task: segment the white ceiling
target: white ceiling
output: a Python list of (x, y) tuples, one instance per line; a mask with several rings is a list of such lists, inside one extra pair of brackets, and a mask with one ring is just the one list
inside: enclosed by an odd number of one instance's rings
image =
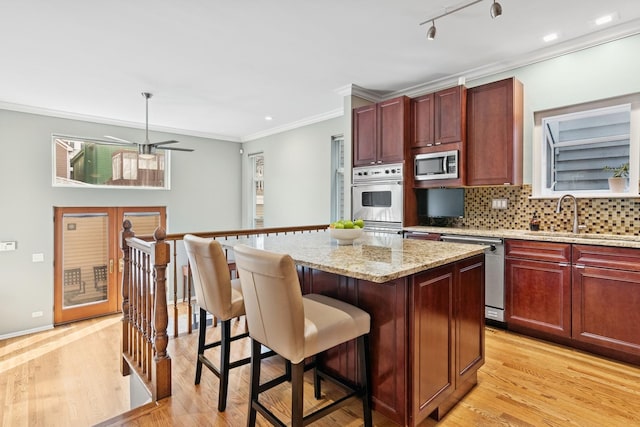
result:
[[(486, 0), (436, 21), (437, 38), (429, 42), (424, 35), (430, 25), (419, 23), (469, 1), (455, 0), (271, 0), (192, 0), (188, 1), (168, 0), (3, 0), (0, 6), (0, 108), (81, 118), (138, 127), (144, 125), (144, 98), (139, 94), (145, 90), (154, 94), (149, 105), (150, 128), (238, 141), (243, 141), (342, 113), (344, 91), (355, 86), (380, 99), (401, 93), (414, 94), (454, 84), (461, 75), (469, 79), (591, 45), (640, 32), (640, 0), (500, 0), (504, 15), (492, 20), (489, 14), (490, 0)], [(617, 13), (617, 19), (611, 24), (596, 28), (593, 21), (606, 13)], [(560, 33), (558, 41), (545, 45), (541, 37), (553, 31)]]

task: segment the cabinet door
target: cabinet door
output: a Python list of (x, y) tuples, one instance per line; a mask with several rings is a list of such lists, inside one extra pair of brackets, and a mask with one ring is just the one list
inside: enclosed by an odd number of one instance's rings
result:
[(523, 109), (522, 84), (514, 79), (508, 79), (469, 89), (467, 97), (467, 185), (501, 185), (505, 184), (518, 185), (522, 184), (522, 134), (523, 130), (522, 113)]
[(434, 120), (435, 124), (434, 131), (434, 145), (459, 142), (464, 140), (465, 129), (466, 103), (466, 89), (461, 86), (451, 88), (439, 91), (434, 94), (434, 107), (435, 111)]
[(378, 143), (377, 160), (378, 163), (396, 163), (404, 160), (404, 149), (408, 131), (409, 97), (400, 97), (385, 101), (378, 104), (379, 139)]
[(375, 164), (376, 160), (377, 144), (377, 113), (376, 104), (357, 108), (353, 110), (353, 166), (362, 166)]
[(506, 314), (508, 327), (515, 329), (522, 327), (562, 337), (570, 337), (571, 333), (571, 268), (569, 263), (554, 263), (519, 259), (515, 259), (507, 257), (505, 269), (506, 301)]
[(484, 362), (484, 328), (485, 318), (484, 313), (485, 271), (484, 254), (476, 257), (457, 263), (458, 277), (456, 281), (455, 310), (454, 314), (456, 327), (455, 339), (456, 343), (456, 386), (467, 380), (470, 376), (475, 375), (477, 370)]
[(410, 371), (413, 375), (413, 392), (412, 411), (414, 415), (414, 421), (416, 425), (431, 414), (453, 391), (455, 387), (455, 373), (453, 353), (455, 348), (454, 340), (453, 315), (454, 270), (452, 266), (446, 266), (418, 274), (414, 278), (412, 289), (413, 295), (413, 306), (411, 352), (413, 356), (413, 362)]
[(634, 271), (625, 271), (579, 265), (573, 267), (573, 302), (572, 307), (573, 313), (572, 338), (579, 341), (636, 355), (640, 355), (640, 272)]
[(429, 94), (411, 100), (411, 148), (426, 147), (431, 147), (434, 143), (434, 94)]

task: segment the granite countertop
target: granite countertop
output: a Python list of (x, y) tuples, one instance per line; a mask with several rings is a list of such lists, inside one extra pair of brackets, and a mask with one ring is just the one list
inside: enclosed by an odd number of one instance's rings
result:
[(289, 254), (298, 265), (337, 274), (378, 283), (382, 283), (483, 253), (485, 246), (410, 239), (403, 239), (400, 235), (365, 232), (362, 238), (356, 239), (352, 245), (338, 245), (336, 240), (332, 239), (327, 231), (270, 236), (253, 236), (219, 241), (225, 248), (231, 248), (237, 244), (244, 244), (273, 252)]
[(632, 235), (624, 235), (581, 233), (541, 231), (517, 230), (501, 229), (503, 230), (486, 229), (458, 228), (423, 226), (404, 227), (405, 231), (423, 232), (445, 234), (450, 234), (517, 239), (567, 243), (609, 246), (633, 248), (640, 248), (640, 236)]

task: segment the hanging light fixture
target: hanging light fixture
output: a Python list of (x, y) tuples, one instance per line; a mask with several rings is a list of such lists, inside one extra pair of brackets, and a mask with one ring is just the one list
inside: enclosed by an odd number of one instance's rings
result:
[(490, 8), (490, 14), (492, 18), (496, 18), (502, 15), (502, 6), (494, 0)]
[[(439, 15), (430, 18), (425, 20), (419, 24), (421, 26), (427, 23), (431, 22), (431, 26), (427, 32), (427, 40), (434, 40), (436, 35), (435, 20), (449, 15), (473, 5), (484, 0), (474, 0), (467, 3), (461, 5), (453, 9), (449, 10), (445, 8), (445, 12)], [(492, 19), (502, 15), (502, 5), (494, 0), (490, 8), (490, 12)]]
[(436, 35), (436, 32), (435, 21), (432, 21), (432, 26), (428, 29), (427, 34), (427, 39), (430, 40), (434, 40)]

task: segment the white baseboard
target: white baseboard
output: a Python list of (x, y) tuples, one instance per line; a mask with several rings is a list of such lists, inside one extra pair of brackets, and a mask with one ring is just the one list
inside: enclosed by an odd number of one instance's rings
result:
[(50, 325), (46, 325), (41, 327), (25, 330), (14, 332), (8, 334), (2, 335), (0, 335), (0, 340), (2, 340), (30, 334), (38, 332), (40, 332), (48, 330), (53, 329), (53, 325), (51, 323)]

